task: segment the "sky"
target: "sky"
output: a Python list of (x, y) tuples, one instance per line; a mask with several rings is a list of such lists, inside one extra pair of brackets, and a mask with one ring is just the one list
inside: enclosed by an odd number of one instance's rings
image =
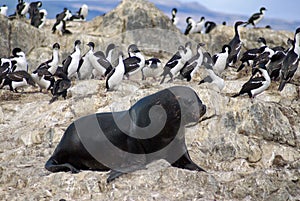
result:
[(225, 13), (245, 15), (250, 15), (259, 11), (260, 7), (264, 6), (267, 10), (265, 16), (271, 18), (284, 19), (290, 21), (300, 21), (300, 0), (178, 0), (184, 2), (197, 2), (201, 4), (207, 8), (213, 11), (221, 12)]
[[(171, 4), (176, 5), (176, 1), (185, 2), (197, 2), (209, 9), (214, 11), (232, 14), (236, 14), (250, 16), (254, 13), (258, 12), (261, 6), (266, 6), (267, 10), (265, 17), (268, 18), (282, 19), (290, 21), (300, 21), (300, 0), (149, 0), (152, 2), (157, 2), (170, 5)], [(121, 0), (88, 0), (99, 3), (100, 8), (106, 9), (105, 5), (109, 4), (113, 2), (118, 2)], [(18, 0), (0, 0), (0, 5), (7, 4), (16, 4)], [(61, 0), (61, 2), (81, 3), (85, 1), (73, 0)], [(51, 0), (42, 0), (42, 2), (56, 2)], [(29, 2), (33, 2), (38, 0), (23, 0)]]

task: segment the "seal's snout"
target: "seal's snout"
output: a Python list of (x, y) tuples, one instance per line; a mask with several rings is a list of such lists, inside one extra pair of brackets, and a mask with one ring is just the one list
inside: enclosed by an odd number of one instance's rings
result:
[(206, 105), (202, 104), (201, 111), (200, 112), (200, 116), (203, 116), (206, 112)]

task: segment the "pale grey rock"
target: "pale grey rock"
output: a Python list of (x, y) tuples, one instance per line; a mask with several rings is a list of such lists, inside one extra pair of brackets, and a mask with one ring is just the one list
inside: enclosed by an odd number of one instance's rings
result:
[[(225, 80), (225, 88), (221, 91), (208, 84), (197, 85), (202, 75), (201, 70), (192, 82), (176, 80), (172, 83), (159, 84), (153, 81), (141, 81), (140, 74), (130, 80), (123, 80), (117, 90), (112, 92), (105, 92), (105, 80), (95, 80), (75, 81), (69, 91), (67, 100), (60, 99), (52, 104), (48, 104), (52, 94), (39, 93), (37, 88), (29, 88), (22, 93), (12, 93), (6, 89), (0, 90), (0, 200), (7, 200), (155, 200), (299, 200), (300, 136), (300, 120), (299, 89), (293, 84), (288, 84), (282, 92), (277, 91), (278, 83), (274, 82), (266, 91), (251, 101), (247, 96), (231, 98), (251, 76), (243, 71), (241, 74), (230, 68), (222, 75)], [(186, 143), (192, 159), (208, 172), (194, 172), (171, 167), (166, 161), (158, 161), (149, 165), (147, 169), (137, 171), (122, 176), (110, 184), (106, 184), (107, 172), (82, 171), (78, 174), (64, 173), (51, 173), (44, 169), (44, 165), (55, 149), (68, 125), (81, 116), (97, 112), (111, 112), (129, 109), (139, 99), (173, 85), (182, 85), (192, 87), (207, 107), (207, 112), (197, 125), (186, 129)], [(48, 34), (54, 21), (48, 20), (43, 30), (37, 30), (24, 21), (10, 21), (0, 16), (0, 32), (4, 39), (0, 41), (1, 55), (7, 56), (15, 44), (25, 49), (27, 58), (30, 63), (30, 70), (35, 69), (41, 60), (51, 58), (53, 44), (58, 41), (61, 45), (61, 62), (73, 49), (74, 41), (78, 39), (82, 40), (81, 52), (85, 53), (89, 48), (85, 45), (90, 41), (96, 42), (96, 50), (105, 50), (107, 44), (113, 42), (121, 47), (125, 54), (129, 43), (136, 43), (147, 57), (156, 56), (165, 63), (177, 49), (178, 45), (190, 40), (195, 50), (197, 42), (204, 42), (206, 50), (213, 54), (220, 51), (223, 44), (227, 43), (233, 36), (233, 27), (219, 26), (210, 34), (193, 34), (188, 37), (183, 36), (170, 22), (167, 16), (165, 16), (150, 3), (140, 0), (134, 2), (127, 0), (104, 16), (100, 16), (89, 22), (79, 23), (68, 23), (69, 28), (74, 34), (70, 36), (60, 36), (53, 34)], [(241, 28), (241, 37), (244, 43), (243, 51), (255, 47), (257, 38), (263, 35), (271, 47), (279, 45), (287, 46), (286, 39), (294, 37), (291, 32), (262, 29)], [(17, 29), (24, 30), (24, 37), (19, 37), (10, 32)], [(144, 33), (133, 29), (138, 27), (144, 29)]]

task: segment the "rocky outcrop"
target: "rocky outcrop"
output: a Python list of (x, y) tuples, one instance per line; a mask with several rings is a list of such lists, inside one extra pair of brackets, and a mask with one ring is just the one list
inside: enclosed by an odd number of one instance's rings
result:
[[(124, 80), (118, 91), (105, 93), (105, 80), (73, 81), (67, 100), (59, 100), (49, 105), (50, 94), (40, 93), (37, 88), (28, 88), (22, 93), (13, 93), (7, 90), (0, 90), (0, 200), (57, 200), (61, 199), (72, 200), (299, 200), (300, 182), (300, 123), (299, 88), (293, 84), (287, 84), (282, 92), (277, 91), (278, 83), (274, 82), (267, 91), (252, 100), (247, 97), (232, 98), (231, 95), (237, 92), (249, 76), (244, 72), (238, 73), (230, 67), (224, 74), (225, 88), (221, 93), (216, 86), (206, 84), (198, 85), (198, 81), (204, 76), (202, 70), (195, 79), (189, 83), (177, 80), (173, 83), (160, 84), (154, 80), (142, 81), (138, 78), (131, 80)], [(70, 123), (81, 116), (97, 112), (117, 111), (127, 109), (138, 100), (145, 96), (174, 85), (183, 85), (192, 87), (207, 106), (207, 112), (197, 125), (186, 129), (186, 141), (192, 159), (208, 172), (193, 172), (172, 167), (164, 161), (158, 161), (151, 164), (145, 170), (141, 170), (122, 176), (110, 184), (106, 184), (107, 172), (84, 171), (77, 174), (65, 173), (51, 173), (44, 169), (44, 165), (54, 150), (67, 127)], [(0, 41), (1, 51), (7, 51), (7, 44), (19, 46), (25, 50), (32, 69), (42, 60), (47, 59), (51, 56), (51, 47), (54, 42), (60, 42), (62, 58), (72, 51), (74, 40), (79, 39), (85, 44), (92, 40), (98, 45), (97, 49), (105, 50), (106, 44), (112, 41), (125, 49), (129, 43), (136, 42), (147, 57), (154, 56), (166, 61), (179, 45), (190, 39), (194, 44), (200, 41), (206, 43), (206, 49), (213, 53), (220, 51), (222, 45), (230, 40), (233, 35), (233, 27), (219, 26), (209, 35), (194, 34), (188, 37), (183, 36), (153, 4), (142, 1), (124, 1), (112, 11), (89, 22), (81, 23), (68, 23), (69, 28), (74, 34), (70, 36), (59, 36), (49, 33), (53, 21), (48, 21), (44, 29), (40, 30), (33, 28), (23, 21), (10, 21), (0, 16), (1, 35), (5, 39)], [(293, 37), (293, 33), (266, 29), (255, 29), (241, 28), (241, 36), (246, 49), (255, 47), (257, 38), (263, 35), (270, 46), (286, 45), (286, 40)], [(13, 36), (11, 30), (22, 30), (23, 36)], [(87, 47), (82, 46), (82, 52), (86, 51)], [(136, 27), (144, 29), (131, 30)]]

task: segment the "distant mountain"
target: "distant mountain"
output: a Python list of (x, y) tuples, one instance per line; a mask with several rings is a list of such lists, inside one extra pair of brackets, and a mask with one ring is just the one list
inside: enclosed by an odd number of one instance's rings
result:
[[(171, 6), (169, 1), (153, 0), (149, 0), (152, 2), (161, 10), (168, 16), (171, 16), (171, 11), (174, 6), (178, 9), (178, 16), (180, 20), (178, 26), (183, 32), (186, 26), (185, 20), (189, 16), (198, 21), (203, 16), (207, 19), (205, 20), (213, 21), (219, 24), (225, 21), (227, 25), (231, 25), (237, 20), (247, 20), (249, 16), (243, 15), (239, 15), (216, 12), (210, 10), (204, 6), (196, 2), (192, 2), (184, 3), (177, 1), (172, 1)], [(43, 8), (47, 9), (48, 13), (48, 18), (55, 18), (56, 14), (60, 13), (65, 7), (69, 9), (74, 13), (78, 10), (83, 3), (82, 1), (75, 0), (65, 1), (60, 1), (55, 0), (51, 1), (43, 1)], [(99, 1), (89, 0), (84, 1), (89, 7), (89, 14), (87, 20), (90, 20), (97, 16), (102, 15), (107, 12), (108, 12), (119, 4), (120, 0), (103, 0)], [(284, 30), (293, 31), (300, 25), (300, 21), (288, 21), (280, 19), (267, 18), (267, 12), (265, 17), (258, 26), (263, 27), (270, 25), (272, 29), (279, 30)], [(18, 0), (13, 1), (11, 0), (5, 0), (0, 3), (8, 5), (9, 9), (8, 13), (12, 14), (14, 11)]]

